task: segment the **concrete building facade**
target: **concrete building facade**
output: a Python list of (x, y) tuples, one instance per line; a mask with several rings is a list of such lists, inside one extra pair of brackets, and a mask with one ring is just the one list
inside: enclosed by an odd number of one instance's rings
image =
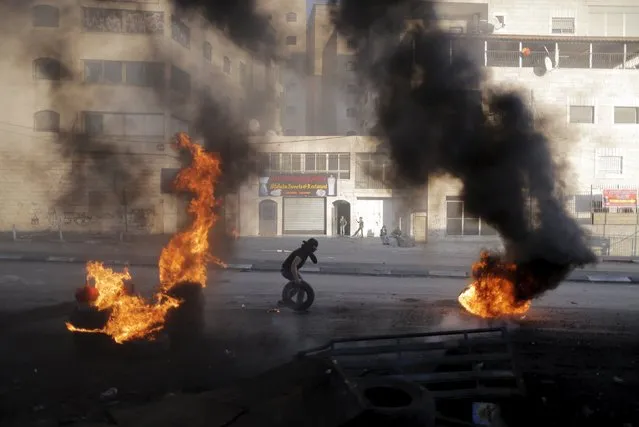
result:
[[(246, 51), (238, 47), (199, 14), (180, 14), (166, 1), (111, 2), (62, 0), (13, 2), (0, 8), (3, 57), (0, 61), (0, 72), (3, 77), (0, 100), (3, 117), (0, 123), (0, 165), (3, 182), (0, 193), (3, 203), (0, 219), (1, 230), (35, 231), (56, 228), (88, 232), (114, 231), (168, 233), (175, 231), (183, 221), (184, 204), (173, 195), (161, 191), (162, 180), (181, 163), (168, 142), (177, 131), (190, 131), (203, 96), (212, 98), (238, 118), (238, 126), (245, 126), (251, 116), (245, 110), (251, 96), (275, 93), (277, 73), (271, 65), (254, 58)], [(269, 109), (272, 115), (260, 118), (267, 129), (278, 127), (277, 109)]]

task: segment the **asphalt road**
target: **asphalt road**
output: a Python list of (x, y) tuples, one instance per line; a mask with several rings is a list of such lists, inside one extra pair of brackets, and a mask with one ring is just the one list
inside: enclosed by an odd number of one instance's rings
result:
[[(298, 315), (287, 310), (273, 311), (284, 280), (276, 273), (212, 272), (205, 294), (208, 344), (181, 356), (168, 355), (159, 348), (152, 347), (152, 355), (106, 355), (106, 359), (80, 360), (74, 353), (72, 336), (64, 327), (75, 289), (84, 282), (84, 268), (79, 264), (22, 263), (0, 262), (0, 379), (0, 421), (3, 410), (10, 417), (32, 416), (60, 419), (85, 413), (105, 389), (116, 386), (126, 401), (155, 398), (176, 389), (192, 387), (216, 387), (241, 375), (251, 375), (288, 360), (295, 352), (318, 345), (336, 337), (459, 329), (504, 324), (503, 320), (490, 322), (467, 315), (455, 300), (466, 284), (464, 279), (430, 279), (313, 275), (306, 276), (316, 290), (316, 302), (307, 315)], [(623, 336), (635, 334), (639, 321), (639, 288), (635, 285), (566, 282), (535, 302), (530, 312), (523, 318), (510, 320), (507, 324), (511, 329), (524, 331), (543, 328), (567, 332), (572, 337), (594, 332), (604, 336)], [(149, 293), (157, 280), (157, 270), (149, 267), (132, 267), (132, 273), (137, 290)], [(606, 376), (619, 375), (619, 362), (609, 362), (614, 371)], [(531, 338), (532, 345), (541, 338)]]

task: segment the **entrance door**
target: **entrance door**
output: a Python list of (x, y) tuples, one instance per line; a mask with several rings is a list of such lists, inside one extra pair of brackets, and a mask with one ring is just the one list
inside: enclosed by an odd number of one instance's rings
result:
[(413, 236), (416, 242), (427, 242), (427, 214), (424, 212), (420, 212), (418, 213), (414, 213), (412, 217), (412, 228)]
[(277, 202), (270, 200), (264, 200), (259, 203), (259, 236), (277, 236)]
[(339, 221), (342, 216), (346, 219), (347, 223), (345, 229), (345, 236), (350, 236), (351, 228), (351, 206), (349, 202), (341, 200), (333, 202), (334, 222), (334, 234), (339, 236)]

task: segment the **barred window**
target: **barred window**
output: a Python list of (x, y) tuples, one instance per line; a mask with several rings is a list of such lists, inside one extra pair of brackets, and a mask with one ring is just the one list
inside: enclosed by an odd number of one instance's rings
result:
[(575, 34), (575, 18), (563, 17), (552, 17), (552, 34)]

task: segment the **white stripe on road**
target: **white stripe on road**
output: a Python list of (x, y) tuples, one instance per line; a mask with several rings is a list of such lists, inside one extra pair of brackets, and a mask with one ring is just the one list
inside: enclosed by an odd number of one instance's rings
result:
[(0, 255), (0, 260), (19, 260), (23, 259), (23, 256), (21, 255)]
[(253, 266), (252, 264), (228, 264), (226, 269), (241, 270), (251, 270)]
[(50, 256), (46, 258), (45, 261), (50, 262), (72, 262), (76, 260), (76, 258), (70, 257), (60, 257)]
[(464, 278), (468, 277), (467, 273), (463, 271), (438, 271), (434, 270), (432, 271), (428, 271), (428, 275), (430, 276), (441, 277), (451, 277)]
[(588, 275), (587, 277), (589, 281), (594, 282), (622, 282), (627, 283), (633, 281), (627, 276), (618, 276), (596, 275)]

